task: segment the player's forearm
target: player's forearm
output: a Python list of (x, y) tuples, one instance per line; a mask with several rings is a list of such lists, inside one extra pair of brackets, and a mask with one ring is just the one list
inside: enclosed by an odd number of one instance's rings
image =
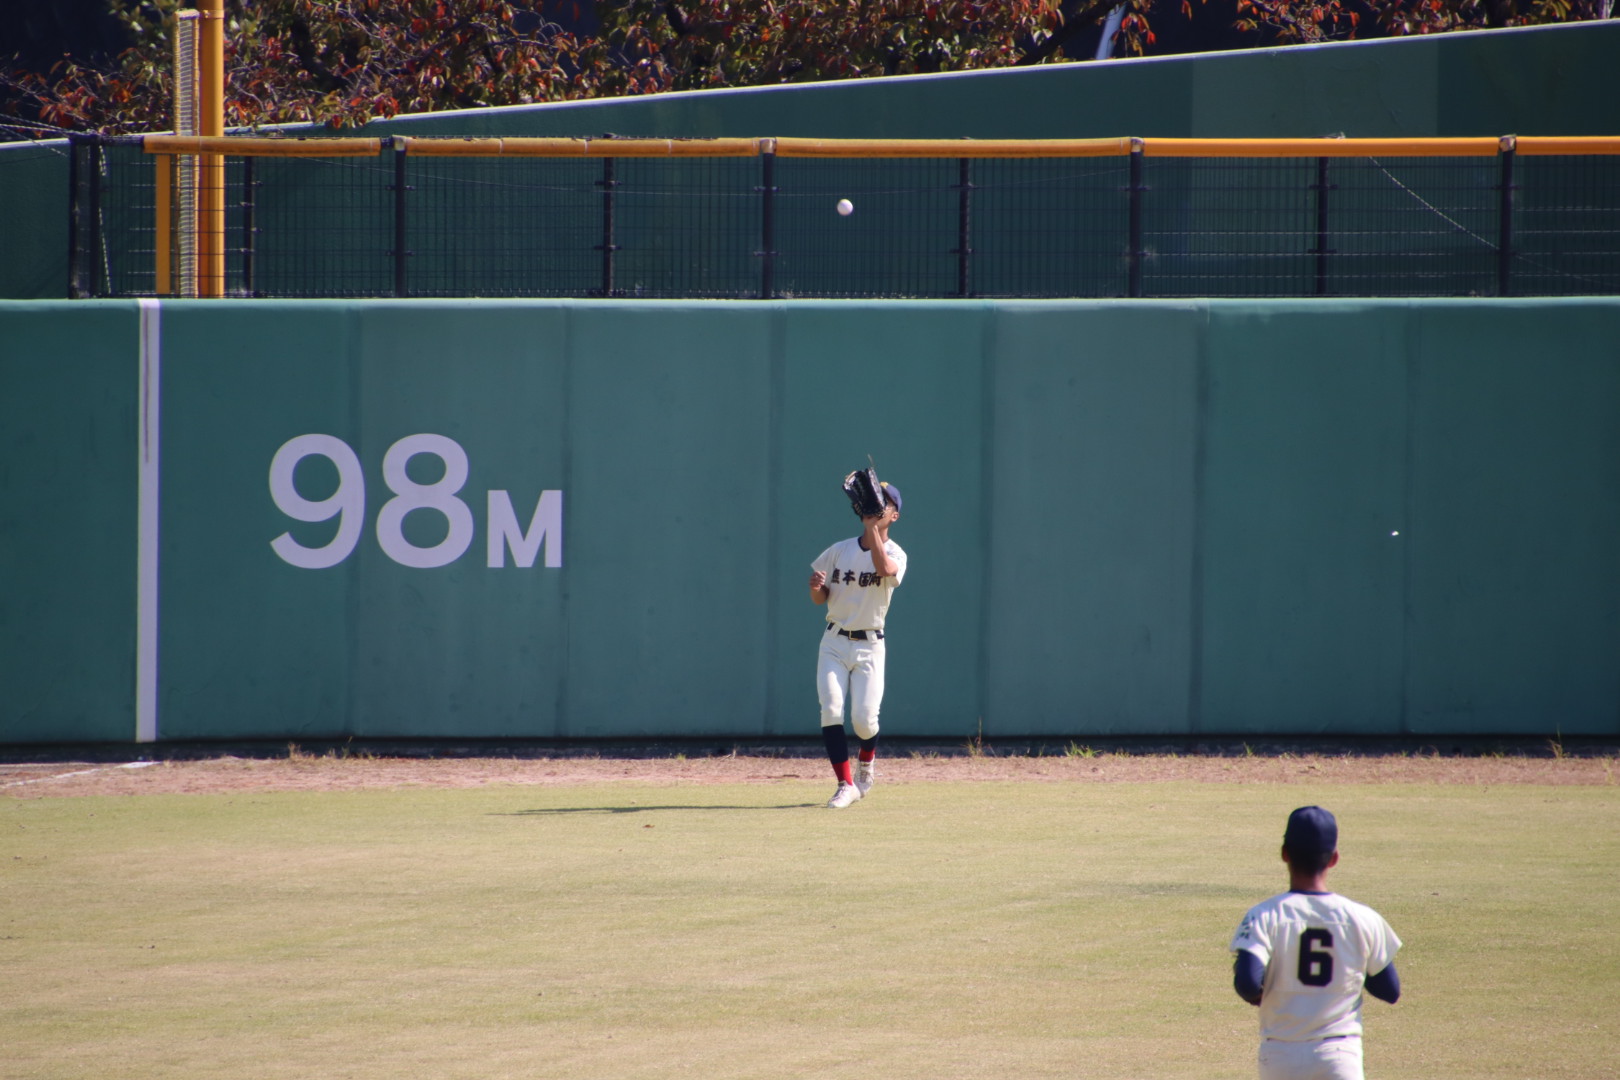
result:
[(818, 606), (826, 604), (830, 597), (830, 591), (826, 586), (820, 587), (811, 587), (809, 591), (812, 602)]
[(892, 577), (898, 573), (898, 564), (886, 553), (887, 530), (881, 530), (869, 522), (865, 526), (864, 539), (871, 556), (875, 572), (884, 577)]

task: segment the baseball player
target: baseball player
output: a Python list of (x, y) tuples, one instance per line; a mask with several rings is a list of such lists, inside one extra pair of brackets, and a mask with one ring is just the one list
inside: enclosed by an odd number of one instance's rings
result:
[(1336, 819), (1318, 805), (1294, 809), (1287, 822), (1281, 856), (1289, 868), (1290, 890), (1250, 908), (1229, 945), (1235, 955), (1234, 988), (1239, 996), (1260, 1009), (1261, 1041), (1258, 1058), (1260, 1080), (1363, 1080), (1361, 1005), (1363, 990), (1392, 1004), (1401, 996), (1399, 979), (1393, 960), (1402, 943), (1386, 921), (1372, 909), (1327, 890), (1326, 872), (1338, 863)]
[[(884, 622), (894, 589), (901, 584), (907, 565), (906, 553), (889, 536), (890, 527), (900, 518), (901, 492), (889, 483), (880, 484), (888, 503), (878, 514), (862, 518), (862, 534), (832, 545), (813, 561), (809, 584), (810, 599), (817, 605), (826, 605), (825, 628), (818, 653), (817, 686), (824, 743), (839, 784), (827, 806), (844, 809), (865, 795), (873, 784), (880, 708), (884, 690), (885, 660)], [(859, 759), (852, 775), (844, 718), (845, 701), (859, 745)]]

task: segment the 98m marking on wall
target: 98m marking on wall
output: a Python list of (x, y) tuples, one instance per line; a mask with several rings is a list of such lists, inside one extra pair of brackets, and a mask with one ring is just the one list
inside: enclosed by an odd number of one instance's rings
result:
[[(380, 547), (393, 561), (411, 568), (436, 568), (458, 560), (472, 544), (475, 531), (473, 510), (458, 496), (470, 472), (466, 452), (456, 441), (441, 435), (424, 433), (404, 437), (389, 447), (382, 461), (383, 480), (393, 495), (379, 510), (374, 530)], [(291, 519), (313, 523), (339, 519), (333, 540), (319, 547), (304, 546), (285, 531), (269, 543), (277, 555), (288, 564), (305, 569), (326, 569), (342, 563), (355, 549), (363, 532), (366, 501), (364, 472), (356, 452), (339, 437), (309, 433), (289, 439), (276, 451), (269, 468), (269, 487), (274, 504)], [(545, 568), (562, 566), (562, 491), (543, 490), (526, 529), (521, 526), (505, 489), (486, 492), (486, 566), (502, 569), (508, 550), (517, 568), (532, 568), (543, 542)], [(294, 471), (304, 457), (325, 456), (337, 469), (338, 485), (330, 496), (315, 501), (300, 495), (294, 483)], [(405, 515), (417, 510), (441, 513), (449, 524), (446, 538), (426, 548), (410, 543), (402, 533)], [(444, 475), (432, 484), (418, 484), (406, 474), (409, 459), (422, 454), (437, 456), (444, 465)]]

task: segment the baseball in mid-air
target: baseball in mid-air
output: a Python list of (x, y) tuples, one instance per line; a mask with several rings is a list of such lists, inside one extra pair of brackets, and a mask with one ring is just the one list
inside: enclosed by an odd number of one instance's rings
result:
[(848, 198), (838, 200), (836, 207), (837, 213), (842, 216), (849, 216), (853, 211), (853, 204)]

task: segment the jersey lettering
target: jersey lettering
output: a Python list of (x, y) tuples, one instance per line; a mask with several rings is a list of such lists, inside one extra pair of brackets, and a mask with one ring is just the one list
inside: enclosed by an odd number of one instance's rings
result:
[(1331, 949), (1333, 945), (1333, 936), (1327, 929), (1306, 929), (1301, 936), (1297, 975), (1300, 982), (1308, 986), (1322, 987), (1330, 985), (1333, 976), (1334, 958)]

